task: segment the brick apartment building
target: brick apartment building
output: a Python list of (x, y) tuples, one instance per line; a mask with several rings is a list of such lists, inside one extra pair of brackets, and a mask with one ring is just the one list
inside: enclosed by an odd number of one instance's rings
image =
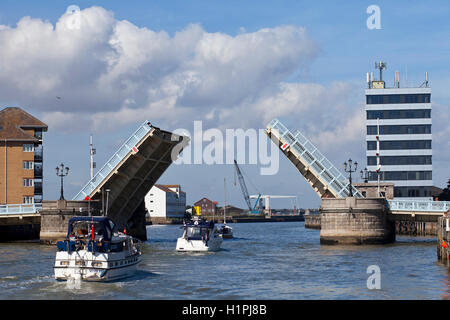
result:
[(214, 215), (216, 214), (217, 206), (218, 202), (210, 200), (211, 199), (206, 198), (202, 198), (202, 199), (194, 203), (194, 206), (199, 206), (201, 209), (201, 214), (204, 215)]
[(6, 108), (0, 111), (0, 204), (42, 203), (43, 194), (43, 158), (42, 133), (48, 131), (48, 126), (23, 110), (19, 108)]

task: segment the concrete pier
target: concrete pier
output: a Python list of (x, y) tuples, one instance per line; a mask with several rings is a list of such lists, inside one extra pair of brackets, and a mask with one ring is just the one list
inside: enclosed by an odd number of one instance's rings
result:
[(56, 201), (43, 201), (42, 206), (42, 210), (40, 213), (41, 217), (40, 240), (40, 244), (55, 244), (57, 241), (62, 240), (67, 236), (68, 221), (75, 216), (88, 216), (90, 211), (92, 215), (100, 215), (100, 205), (98, 201), (76, 201), (58, 200)]
[(305, 221), (305, 228), (316, 229), (321, 229), (321, 215), (319, 214), (315, 214), (305, 213), (304, 217)]
[(387, 218), (388, 210), (386, 206), (386, 200), (383, 198), (357, 198), (350, 197), (346, 198), (323, 198), (320, 209), (321, 215), (321, 221), (320, 244), (381, 244), (390, 243), (395, 241), (395, 223)]

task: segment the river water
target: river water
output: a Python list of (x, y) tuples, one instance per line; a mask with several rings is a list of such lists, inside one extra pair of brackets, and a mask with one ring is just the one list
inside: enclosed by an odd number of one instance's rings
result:
[[(53, 269), (56, 247), (40, 245), (36, 243), (0, 243), (0, 299), (241, 299), (448, 299), (450, 286), (448, 269), (436, 261), (436, 239), (398, 236), (395, 244), (380, 246), (324, 246), (319, 244), (319, 230), (304, 229), (304, 222), (278, 222), (273, 223), (249, 223), (231, 224), (236, 238), (223, 241), (221, 251), (213, 253), (179, 253), (175, 252), (176, 240), (183, 233), (179, 225), (147, 226), (149, 240), (143, 244), (143, 258), (135, 275), (127, 279), (110, 283), (58, 282), (53, 279)], [(381, 289), (367, 289), (367, 281), (371, 274), (367, 273), (367, 267), (377, 265), (380, 269)]]

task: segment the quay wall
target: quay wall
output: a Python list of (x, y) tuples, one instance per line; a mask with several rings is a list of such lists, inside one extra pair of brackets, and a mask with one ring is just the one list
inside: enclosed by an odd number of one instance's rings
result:
[(305, 214), (304, 218), (305, 220), (305, 228), (316, 229), (321, 229), (321, 215), (319, 214)]
[(39, 238), (41, 218), (39, 215), (33, 214), (28, 215), (14, 216), (4, 216), (0, 217), (0, 242), (19, 241), (23, 241), (38, 240)]
[(75, 216), (88, 216), (89, 212), (93, 215), (100, 215), (99, 205), (99, 201), (76, 201), (58, 200), (56, 201), (43, 201), (43, 206), (41, 212), (41, 223), (39, 239), (41, 244), (56, 244), (56, 242), (66, 238), (67, 234), (68, 223), (70, 219)]

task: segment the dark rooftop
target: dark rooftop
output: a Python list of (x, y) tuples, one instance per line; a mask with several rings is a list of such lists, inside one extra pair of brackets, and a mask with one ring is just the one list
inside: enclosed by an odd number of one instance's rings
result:
[(30, 141), (39, 142), (39, 140), (25, 130), (23, 129), (40, 129), (43, 131), (47, 131), (48, 127), (47, 125), (23, 110), (19, 108), (15, 107), (9, 107), (0, 111), (0, 140)]

